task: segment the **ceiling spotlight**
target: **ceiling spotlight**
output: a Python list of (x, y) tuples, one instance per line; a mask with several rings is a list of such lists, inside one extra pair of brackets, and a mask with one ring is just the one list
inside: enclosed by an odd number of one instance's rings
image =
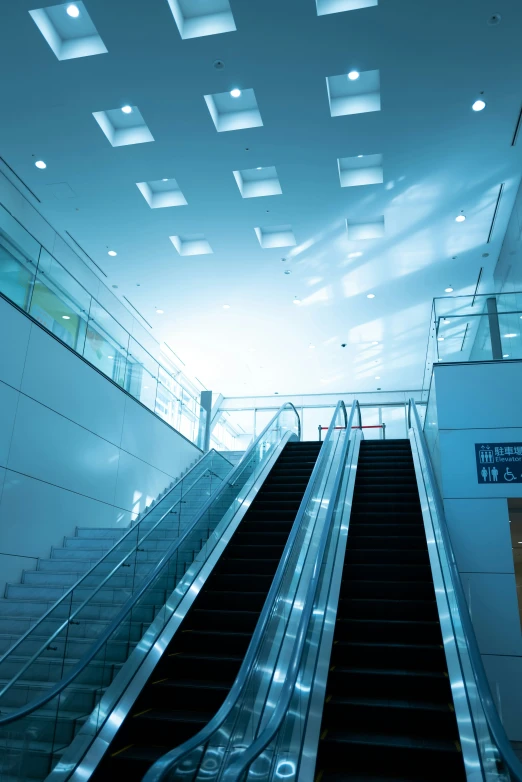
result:
[(508, 358), (510, 354), (503, 354), (503, 358)]
[(457, 222), (463, 222), (467, 219), (466, 218), (462, 213), (455, 218), (456, 223)]
[(128, 114), (132, 113), (132, 107), (128, 105), (126, 105), (122, 107), (121, 110), (123, 113)]
[(235, 88), (230, 91), (230, 95), (235, 98), (237, 98), (241, 96), (241, 90), (237, 89), (239, 88)]
[(356, 251), (358, 252), (353, 252), (348, 254), (348, 259), (352, 259), (355, 258), (360, 257), (364, 254), (360, 251)]
[(503, 336), (506, 338), (513, 338), (517, 336), (517, 334), (515, 333), (508, 333)]
[(41, 160), (39, 160), (35, 162), (35, 166), (39, 169), (44, 169), (47, 167), (45, 162)]
[(69, 320), (70, 318), (70, 316), (68, 315), (64, 315), (63, 314), (62, 319)]
[(357, 80), (359, 78), (360, 74), (358, 71), (354, 70), (353, 70), (348, 73), (348, 78), (353, 81)]
[(113, 257), (117, 256), (117, 252), (113, 250), (109, 250), (108, 253), (109, 256)]
[(167, 178), (163, 178), (162, 180), (163, 182), (167, 182), (169, 180)]
[(301, 300), (297, 297), (294, 297), (293, 302), (294, 305), (299, 305), (301, 304)]
[(372, 344), (373, 345), (375, 346), (379, 344), (379, 342), (377, 341), (373, 341)]
[(156, 313), (159, 314), (164, 314), (164, 311), (161, 309), (156, 309)]
[(257, 167), (256, 171), (257, 170), (262, 170), (262, 167)]
[(438, 341), (444, 341), (444, 337), (439, 336), (438, 339)]
[(375, 298), (375, 294), (371, 293), (369, 294), (367, 294), (367, 298), (370, 299), (371, 299)]
[(380, 376), (375, 376), (375, 379), (378, 380), (380, 379)]
[(71, 4), (67, 7), (66, 11), (69, 16), (73, 18), (77, 18), (79, 16), (80, 12), (77, 6), (73, 4)]
[(445, 289), (446, 294), (447, 293), (450, 293), (454, 291), (453, 287), (449, 286)]
[(110, 360), (114, 360), (114, 356), (110, 355), (109, 355), (106, 357)]
[(230, 305), (228, 304), (224, 304), (223, 307), (223, 309), (230, 309)]
[(361, 154), (356, 157), (360, 158), (363, 158), (363, 155)]
[(472, 109), (476, 112), (482, 111), (485, 108), (486, 104), (483, 100), (480, 99), (475, 101), (472, 105)]

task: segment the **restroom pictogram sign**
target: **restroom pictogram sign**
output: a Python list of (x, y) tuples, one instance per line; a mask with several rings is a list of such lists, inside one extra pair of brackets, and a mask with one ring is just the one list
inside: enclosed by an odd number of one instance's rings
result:
[(522, 442), (514, 443), (475, 443), (475, 449), (478, 484), (509, 483), (522, 483)]

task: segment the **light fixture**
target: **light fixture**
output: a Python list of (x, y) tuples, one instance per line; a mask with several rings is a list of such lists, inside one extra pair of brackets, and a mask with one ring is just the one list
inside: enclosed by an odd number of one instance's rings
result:
[(369, 294), (367, 294), (367, 298), (370, 299), (371, 299), (375, 298), (375, 294), (371, 293)]
[(163, 178), (162, 180), (163, 182), (167, 182), (169, 180), (167, 178)]
[(348, 254), (348, 259), (352, 259), (355, 258), (360, 257), (364, 254), (360, 251), (356, 251), (358, 252), (353, 252)]
[(35, 166), (39, 169), (44, 169), (47, 167), (45, 162), (41, 160), (39, 160), (35, 162)]
[(161, 309), (156, 309), (156, 313), (159, 314), (164, 314), (164, 311)]
[(132, 113), (132, 107), (128, 105), (126, 105), (122, 107), (121, 110), (123, 113), (128, 114)]
[(375, 376), (375, 379), (378, 380), (380, 379), (380, 376)]
[(230, 305), (228, 304), (224, 304), (223, 307), (223, 309), (230, 309)]
[(464, 222), (466, 219), (465, 215), (461, 214), (455, 218), (456, 223), (457, 222)]
[(108, 253), (109, 256), (113, 257), (117, 256), (117, 252), (113, 250), (109, 250)]
[(301, 300), (297, 297), (294, 297), (293, 302), (294, 305), (299, 305), (301, 304)]
[(449, 286), (445, 289), (446, 294), (447, 293), (452, 293), (454, 291), (453, 287)]
[(256, 171), (257, 170), (262, 170), (262, 167), (257, 167)]
[(348, 73), (348, 78), (353, 81), (357, 80), (359, 78), (360, 74), (358, 71), (354, 70), (353, 70)]
[(481, 111), (485, 108), (486, 104), (483, 100), (479, 99), (472, 104), (472, 107), (473, 111), (477, 112)]
[(73, 18), (77, 18), (79, 16), (80, 12), (77, 6), (73, 4), (71, 4), (67, 7), (66, 11), (69, 16)]
[(503, 358), (508, 358), (510, 354), (503, 354)]
[(379, 344), (379, 342), (377, 341), (373, 341), (372, 344), (373, 345), (375, 346)]
[(363, 158), (363, 156), (361, 153), (359, 156), (358, 154), (358, 158)]
[(70, 318), (70, 316), (68, 315), (64, 315), (63, 314), (62, 319), (69, 320)]
[(444, 337), (439, 336), (438, 339), (438, 341), (444, 341)]
[(235, 88), (230, 91), (230, 95), (235, 98), (237, 98), (241, 96), (241, 90), (237, 89), (239, 88)]
[(110, 360), (114, 360), (114, 356), (110, 355), (109, 355), (106, 357)]
[(291, 274), (291, 270), (287, 270), (289, 269), (285, 270), (284, 269), (284, 273), (285, 275), (289, 275)]
[(515, 333), (508, 333), (503, 336), (506, 338), (513, 338), (517, 336), (517, 334)]

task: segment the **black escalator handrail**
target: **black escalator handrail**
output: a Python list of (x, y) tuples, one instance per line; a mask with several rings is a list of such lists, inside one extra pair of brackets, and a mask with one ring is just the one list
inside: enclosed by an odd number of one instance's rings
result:
[(446, 520), (442, 499), (434, 473), (424, 434), (415, 401), (411, 397), (408, 409), (408, 426), (416, 431), (423, 454), (435, 504), (448, 561), (453, 589), (456, 599), (460, 618), (464, 632), (464, 637), (480, 699), (490, 732), (500, 754), (512, 777), (513, 782), (522, 782), (522, 764), (518, 759), (507, 736), (497, 711), (482, 660), (456, 561)]
[(112, 634), (131, 611), (161, 571), (187, 538), (227, 485), (232, 485), (243, 470), (247, 459), (253, 449), (262, 439), (268, 430), (284, 410), (289, 406), (293, 409), (297, 417), (299, 436), (301, 432), (300, 419), (296, 409), (291, 403), (285, 403), (279, 409), (267, 425), (245, 453), (240, 461), (210, 497), (196, 516), (194, 520), (181, 537), (175, 540), (141, 585), (136, 593), (130, 597), (100, 637), (94, 643), (88, 652), (81, 658), (68, 675), (58, 682), (44, 695), (8, 715), (2, 716), (0, 711), (0, 726), (9, 724), (30, 714), (43, 706), (58, 695), (71, 684), (74, 680), (87, 666), (101, 650)]
[(287, 671), (283, 685), (279, 694), (277, 704), (265, 728), (243, 753), (224, 771), (220, 782), (239, 782), (248, 767), (266, 748), (274, 738), (288, 713), (298, 676), (319, 586), (324, 556), (336, 507), (339, 492), (343, 477), (347, 455), (351, 439), (349, 435), (356, 410), (362, 424), (359, 404), (356, 399), (353, 404), (347, 428), (347, 435), (343, 444), (341, 456), (331, 495), (309, 583), (304, 601), (304, 605)]
[[(219, 730), (238, 702), (247, 683), (251, 668), (254, 663), (260, 648), (266, 628), (275, 606), (279, 590), (300, 528), (311, 496), (316, 479), (320, 472), (328, 451), (326, 447), (333, 434), (338, 413), (342, 410), (347, 432), (349, 424), (344, 403), (341, 399), (337, 405), (319, 455), (311, 475), (288, 539), (246, 654), (235, 681), (223, 704), (208, 724), (194, 736), (161, 757), (149, 770), (143, 778), (143, 782), (159, 782), (185, 757), (199, 747), (206, 744), (215, 732)], [(354, 401), (349, 421), (353, 421), (353, 412), (358, 403)]]

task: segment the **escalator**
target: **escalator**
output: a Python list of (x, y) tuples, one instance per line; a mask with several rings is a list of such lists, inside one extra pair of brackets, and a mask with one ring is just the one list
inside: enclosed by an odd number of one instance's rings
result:
[(140, 781), (148, 768), (169, 749), (193, 736), (210, 720), (225, 698), (237, 675), (263, 606), (321, 447), (321, 443), (289, 442), (284, 448), (210, 576), (206, 582), (120, 728), (92, 778), (94, 782), (118, 778)]
[(466, 780), (445, 655), (411, 448), (409, 440), (362, 441), (360, 450), (336, 623), (321, 726), (316, 768), (316, 781), (372, 780), (382, 782), (390, 780)]

